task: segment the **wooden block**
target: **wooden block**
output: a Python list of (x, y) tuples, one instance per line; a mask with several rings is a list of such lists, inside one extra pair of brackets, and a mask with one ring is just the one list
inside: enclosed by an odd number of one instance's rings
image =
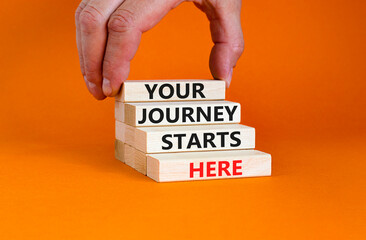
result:
[(226, 178), (239, 178), (246, 177), (267, 176), (271, 176), (271, 155), (269, 154), (254, 150), (237, 150), (233, 151), (222, 151), (200, 152), (171, 153), (157, 154), (149, 154), (147, 158), (147, 176), (148, 176), (158, 182), (182, 181), (215, 179)]
[[(121, 113), (119, 109), (115, 117), (117, 120), (132, 126), (155, 126), (178, 125), (216, 124), (233, 123), (239, 123), (241, 119), (240, 112), (240, 103), (236, 103), (228, 101), (208, 101), (202, 102), (196, 101), (194, 102), (166, 102), (144, 103), (127, 103), (123, 104), (116, 102), (116, 108), (122, 109), (123, 113)], [(120, 108), (120, 104), (124, 105)]]
[(147, 154), (144, 153), (136, 149), (135, 148), (134, 157), (134, 168), (141, 173), (145, 175), (147, 175)]
[(134, 159), (135, 153), (134, 151), (135, 149), (127, 144), (124, 144), (125, 148), (124, 156), (125, 158), (125, 164), (133, 168), (135, 168), (135, 162), (134, 164), (135, 160)]
[(115, 142), (115, 158), (119, 160), (124, 163), (125, 161), (125, 148), (124, 143), (116, 139)]
[(244, 177), (267, 176), (271, 176), (271, 155), (259, 151), (253, 150), (220, 151), (200, 152), (167, 153), (159, 154), (146, 154), (123, 142), (116, 140), (116, 158), (130, 166), (141, 173), (148, 176), (158, 182), (201, 180), (224, 178), (239, 178)]
[(145, 175), (146, 175), (147, 157), (148, 156), (144, 153), (127, 144), (125, 144), (126, 148), (126, 154), (125, 158), (126, 160), (126, 164), (130, 166), (139, 172)]
[(115, 101), (115, 118), (122, 122), (125, 122), (125, 110), (124, 106), (126, 106), (121, 102), (119, 102)]
[(184, 152), (185, 151), (201, 151), (224, 150), (249, 149), (255, 149), (255, 130), (254, 128), (238, 124), (227, 124), (205, 125), (181, 126), (149, 127), (140, 127), (136, 128), (118, 121), (115, 122), (116, 138), (134, 147), (140, 151), (146, 153)]
[(140, 81), (135, 80), (133, 81), (128, 81), (124, 82), (121, 92), (115, 97), (116, 101), (125, 102), (147, 102), (170, 101), (181, 101), (210, 100), (225, 100), (225, 82), (220, 80), (160, 80)]
[(131, 126), (126, 124), (119, 121), (115, 121), (115, 138), (118, 140), (128, 144), (135, 147), (135, 133), (136, 129), (135, 128)]
[(127, 165), (133, 168), (143, 174), (146, 175), (146, 169), (147, 155), (144, 153), (125, 143), (116, 139), (115, 142), (115, 158), (123, 162)]

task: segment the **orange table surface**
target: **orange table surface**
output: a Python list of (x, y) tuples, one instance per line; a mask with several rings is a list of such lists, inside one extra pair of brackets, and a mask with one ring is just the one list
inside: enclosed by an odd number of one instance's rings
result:
[[(4, 1), (0, 6), (0, 67), (1, 73), (0, 116), (0, 239), (366, 239), (366, 96), (366, 46), (366, 2), (360, 0), (314, 1), (259, 1), (249, 0), (243, 1), (242, 20), (246, 48), (234, 71), (232, 84), (227, 92), (227, 99), (242, 104), (242, 123), (256, 128), (256, 149), (273, 154), (273, 177), (169, 183), (157, 183), (114, 159), (114, 131), (113, 98), (99, 103), (89, 95), (80, 73), (75, 40), (74, 17), (77, 1)], [(207, 18), (190, 3), (185, 3), (175, 9), (152, 30), (144, 34), (137, 54), (131, 64), (130, 79), (211, 78), (208, 66), (208, 56), (212, 46)]]
[(191, 239), (363, 239), (365, 235), (365, 179), (364, 164), (365, 148), (358, 140), (329, 143), (302, 141), (275, 141), (262, 147), (273, 154), (273, 176), (269, 177), (170, 183), (157, 183), (113, 158), (113, 143), (97, 145), (85, 144), (62, 144), (58, 145), (46, 143), (6, 145), (7, 149), (1, 149), (0, 157), (8, 161), (1, 161), (1, 201), (1, 239)]

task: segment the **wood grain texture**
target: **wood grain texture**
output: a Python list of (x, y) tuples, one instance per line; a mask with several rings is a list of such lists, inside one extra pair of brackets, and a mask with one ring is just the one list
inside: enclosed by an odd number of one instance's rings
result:
[(125, 105), (121, 102), (115, 101), (115, 119), (119, 119), (121, 122), (125, 122), (125, 108), (124, 110)]
[(118, 121), (115, 122), (116, 139), (124, 142), (134, 147), (140, 151), (147, 153), (183, 152), (190, 151), (203, 151), (224, 150), (247, 149), (255, 149), (255, 129), (244, 125), (236, 124), (199, 125), (187, 126), (144, 127), (133, 127)]
[(129, 80), (124, 83), (122, 89), (119, 94), (115, 97), (116, 101), (125, 102), (148, 102), (171, 101), (176, 101), (217, 100), (225, 100), (225, 82), (220, 80), (188, 80), (183, 79), (181, 80)]
[(116, 107), (115, 118), (120, 121), (132, 126), (163, 126), (188, 125), (211, 124), (218, 124), (239, 123), (241, 119), (240, 113), (241, 115), (240, 103), (238, 103), (227, 101), (206, 101), (202, 102), (197, 101), (193, 102), (165, 102), (143, 103), (124, 103), (116, 102)]
[(127, 144), (124, 143), (124, 145), (125, 153), (124, 151), (125, 164), (133, 168), (135, 168), (135, 158), (134, 160), (135, 153), (134, 151), (135, 149)]
[(254, 150), (237, 150), (235, 151), (221, 151), (199, 152), (172, 153), (158, 154), (149, 154), (147, 158), (147, 176), (148, 176), (158, 182), (185, 181), (230, 178), (255, 177), (260, 176), (271, 176), (271, 155), (269, 154)]
[(116, 139), (115, 142), (115, 158), (124, 163), (125, 163), (125, 147), (123, 142)]
[(125, 143), (121, 141), (116, 139), (115, 142), (115, 158), (119, 160), (143, 174), (146, 175), (147, 155), (144, 153)]

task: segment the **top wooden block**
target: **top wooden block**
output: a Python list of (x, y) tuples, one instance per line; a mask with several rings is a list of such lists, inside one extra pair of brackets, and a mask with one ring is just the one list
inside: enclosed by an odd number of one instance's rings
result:
[(116, 101), (125, 102), (148, 102), (171, 101), (177, 101), (220, 100), (225, 100), (225, 82), (221, 80), (149, 80), (143, 81), (141, 80), (125, 81), (121, 91), (116, 97)]

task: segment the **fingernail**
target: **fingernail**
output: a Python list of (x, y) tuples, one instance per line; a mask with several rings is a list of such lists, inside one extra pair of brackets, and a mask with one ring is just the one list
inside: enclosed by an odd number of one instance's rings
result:
[(228, 75), (228, 76), (225, 80), (226, 84), (226, 88), (229, 88), (231, 81), (233, 72), (233, 68), (232, 67)]
[(92, 95), (96, 95), (98, 93), (97, 86), (95, 83), (91, 82), (89, 82), (85, 77), (85, 81), (89, 91)]
[(91, 90), (95, 89), (97, 85), (96, 84), (92, 82), (88, 82), (89, 87)]
[(104, 78), (103, 81), (103, 86), (102, 84), (103, 91), (106, 96), (110, 96), (112, 94), (112, 90), (110, 81), (108, 79)]
[(87, 76), (84, 76), (84, 80), (86, 84), (89, 89), (90, 90), (94, 90), (96, 88), (96, 84), (92, 82), (89, 82), (86, 77)]

